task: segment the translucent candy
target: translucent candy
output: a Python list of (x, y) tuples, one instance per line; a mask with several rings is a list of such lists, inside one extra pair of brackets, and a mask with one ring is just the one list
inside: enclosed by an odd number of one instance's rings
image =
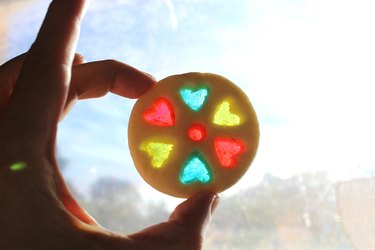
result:
[(188, 135), (191, 140), (196, 141), (200, 141), (204, 139), (205, 139), (206, 135), (206, 131), (203, 125), (199, 124), (192, 124), (188, 129)]
[(182, 169), (182, 171), (180, 175), (180, 181), (184, 184), (189, 184), (194, 182), (209, 183), (212, 179), (212, 174), (207, 163), (199, 152), (193, 152), (185, 163)]
[(244, 151), (245, 147), (244, 143), (242, 141), (231, 138), (217, 138), (214, 140), (215, 150), (218, 158), (222, 166), (227, 167), (234, 167), (237, 163), (237, 161), (236, 156)]
[(184, 88), (180, 90), (180, 95), (185, 103), (186, 103), (188, 107), (194, 111), (199, 111), (202, 107), (205, 102), (208, 95), (208, 90), (204, 87), (202, 87), (197, 90), (194, 91), (188, 88)]
[(149, 123), (156, 126), (173, 126), (175, 123), (175, 117), (173, 107), (168, 99), (164, 98), (165, 97), (160, 97), (153, 103), (152, 107), (144, 111), (143, 114), (144, 119)]
[(172, 144), (163, 143), (159, 142), (149, 142), (147, 143), (143, 143), (140, 148), (142, 150), (146, 152), (151, 158), (151, 165), (156, 168), (161, 168), (168, 158), (169, 158), (171, 150), (172, 150), (174, 145)]
[(213, 122), (218, 125), (223, 126), (236, 126), (240, 124), (240, 120), (241, 121), (239, 116), (235, 114), (230, 112), (230, 103), (226, 101), (225, 101), (221, 103), (216, 110)]

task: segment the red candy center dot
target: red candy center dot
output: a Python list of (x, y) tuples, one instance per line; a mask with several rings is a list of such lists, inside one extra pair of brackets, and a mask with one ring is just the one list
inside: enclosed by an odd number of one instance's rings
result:
[(192, 124), (188, 129), (188, 135), (191, 140), (195, 141), (199, 141), (203, 140), (206, 136), (206, 132), (204, 126), (200, 124)]

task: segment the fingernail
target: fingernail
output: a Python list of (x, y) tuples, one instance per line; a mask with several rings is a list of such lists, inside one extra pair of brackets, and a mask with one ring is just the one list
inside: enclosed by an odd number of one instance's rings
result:
[(202, 191), (198, 193), (189, 198), (190, 201), (192, 206), (193, 206), (200, 209), (201, 208), (206, 207), (209, 209), (210, 209), (213, 203), (215, 195), (215, 193), (207, 191)]
[(155, 82), (157, 82), (157, 79), (152, 75), (144, 71), (141, 72), (150, 78)]
[(145, 93), (154, 86), (155, 82), (153, 78), (149, 78), (147, 75), (147, 78), (143, 78), (142, 81), (137, 81), (141, 84), (138, 85), (138, 93), (139, 91), (138, 95), (143, 95)]
[(220, 199), (221, 198), (217, 195), (215, 195), (212, 202), (211, 206), (211, 210), (209, 211), (211, 211), (211, 215), (213, 214), (217, 207), (219, 203)]
[(89, 7), (91, 3), (91, 1), (89, 0), (85, 0), (84, 3), (84, 5), (82, 11), (82, 16), (85, 16)]
[(203, 191), (199, 193), (195, 196), (195, 201), (196, 203), (200, 203), (202, 201), (206, 200), (210, 200), (211, 204), (213, 202), (214, 198), (216, 195), (215, 193), (207, 191)]

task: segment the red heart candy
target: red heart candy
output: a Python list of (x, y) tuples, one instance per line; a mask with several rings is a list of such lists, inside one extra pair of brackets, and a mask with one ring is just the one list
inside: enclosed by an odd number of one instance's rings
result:
[(149, 109), (147, 109), (143, 112), (143, 116), (146, 121), (153, 125), (158, 126), (173, 126), (175, 123), (175, 117), (173, 107), (170, 102), (166, 98), (162, 97), (159, 97), (153, 104)]
[(244, 151), (245, 147), (244, 143), (242, 141), (231, 138), (217, 138), (214, 140), (215, 150), (218, 158), (222, 166), (227, 167), (233, 167), (236, 165), (237, 161), (236, 156)]

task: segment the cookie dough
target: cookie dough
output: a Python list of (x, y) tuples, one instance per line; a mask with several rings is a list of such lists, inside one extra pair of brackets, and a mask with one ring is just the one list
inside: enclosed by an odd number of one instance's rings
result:
[(138, 171), (147, 183), (161, 192), (177, 197), (186, 198), (203, 189), (216, 192), (220, 192), (232, 186), (242, 177), (249, 167), (257, 151), (259, 139), (259, 126), (256, 114), (246, 94), (233, 83), (221, 76), (209, 73), (188, 73), (186, 74), (170, 76), (160, 81), (137, 101), (131, 113), (128, 130), (128, 140), (131, 155)]

